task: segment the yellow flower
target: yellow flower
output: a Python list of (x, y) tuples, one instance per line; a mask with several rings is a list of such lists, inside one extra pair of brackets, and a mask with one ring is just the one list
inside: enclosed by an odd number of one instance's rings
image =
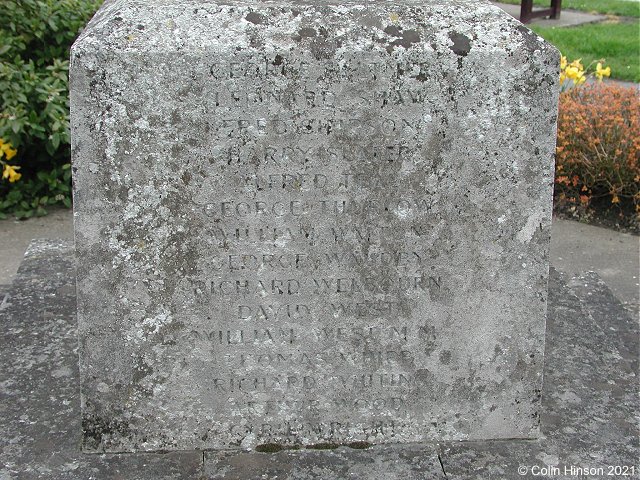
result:
[(596, 70), (595, 74), (599, 81), (602, 81), (603, 76), (609, 77), (611, 72), (611, 71), (610, 67), (602, 68), (602, 65), (599, 61), (596, 66)]
[(560, 85), (563, 85), (567, 78), (567, 77), (564, 71), (560, 73)]
[(567, 67), (567, 59), (565, 56), (561, 56), (560, 63), (560, 69), (563, 70)]
[(584, 66), (581, 63), (581, 58), (576, 60), (575, 60), (572, 62), (571, 62), (570, 66), (577, 68), (579, 70), (584, 70)]
[(10, 143), (5, 143), (1, 138), (0, 140), (0, 153), (0, 158), (2, 157), (2, 153), (4, 153), (6, 160), (10, 160), (17, 154), (17, 150), (12, 148)]
[(574, 81), (575, 82), (579, 76), (580, 70), (576, 67), (572, 65), (570, 66), (569, 66), (565, 69), (565, 73), (566, 77)]
[(8, 179), (11, 184), (17, 181), (21, 178), (21, 174), (16, 171), (22, 167), (5, 164), (4, 166), (2, 178), (4, 179)]

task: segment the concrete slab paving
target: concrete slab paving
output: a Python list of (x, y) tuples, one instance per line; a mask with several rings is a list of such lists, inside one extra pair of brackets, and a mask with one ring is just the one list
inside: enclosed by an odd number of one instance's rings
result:
[(9, 285), (15, 275), (22, 260), (26, 250), (32, 239), (37, 238), (54, 238), (69, 240), (73, 240), (73, 216), (70, 209), (50, 209), (48, 216), (32, 218), (27, 220), (16, 220), (12, 218), (0, 220), (0, 285)]
[(633, 312), (637, 313), (640, 302), (640, 237), (569, 220), (563, 220), (555, 218), (553, 223), (552, 230), (551, 253), (551, 263), (556, 269), (569, 275), (574, 276), (590, 271), (596, 272), (622, 303)]

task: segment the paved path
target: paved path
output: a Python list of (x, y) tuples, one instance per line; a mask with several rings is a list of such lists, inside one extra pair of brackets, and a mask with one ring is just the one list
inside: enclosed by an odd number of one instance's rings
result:
[(44, 238), (73, 240), (73, 219), (71, 211), (66, 209), (51, 209), (48, 216), (21, 221), (10, 219), (0, 220), (0, 285), (6, 285), (10, 284), (22, 260), (27, 247), (31, 240), (35, 238)]
[(588, 271), (596, 272), (622, 303), (633, 312), (638, 313), (640, 306), (640, 237), (573, 221), (554, 219), (552, 231), (551, 262), (556, 269), (571, 276), (577, 276)]
[[(600, 22), (607, 19), (606, 15), (593, 14), (572, 10), (568, 10), (562, 9), (559, 19), (554, 20), (546, 18), (534, 18), (529, 25), (534, 25), (548, 27), (567, 27), (590, 23)], [(514, 17), (519, 19), (520, 13), (520, 5), (505, 4), (496, 2), (491, 2), (495, 5), (499, 7)]]
[[(552, 232), (551, 263), (558, 270), (571, 276), (590, 271), (596, 272), (626, 306), (637, 312), (639, 303), (640, 260), (639, 255), (640, 237), (571, 221), (554, 219)], [(0, 221), (0, 285), (7, 285), (11, 283), (28, 245), (35, 238), (73, 239), (72, 213), (68, 210), (54, 210), (48, 216), (24, 221), (4, 220)]]

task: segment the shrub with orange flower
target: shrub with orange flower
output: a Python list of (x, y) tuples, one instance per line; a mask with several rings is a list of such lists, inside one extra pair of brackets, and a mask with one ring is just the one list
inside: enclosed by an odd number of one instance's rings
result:
[(559, 107), (555, 189), (556, 204), (563, 205), (571, 204), (588, 208), (595, 199), (605, 199), (609, 207), (618, 205), (620, 212), (633, 211), (637, 221), (640, 216), (640, 95), (636, 88), (607, 84), (593, 84), (571, 89), (561, 93)]

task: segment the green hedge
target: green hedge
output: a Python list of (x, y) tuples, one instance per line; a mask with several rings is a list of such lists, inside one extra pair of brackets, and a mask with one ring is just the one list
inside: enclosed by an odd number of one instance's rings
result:
[(69, 48), (80, 31), (102, 2), (94, 0), (0, 0), (3, 19), (0, 29), (0, 93), (2, 97), (2, 110), (0, 114), (0, 140), (17, 151), (16, 155), (7, 162), (7, 158), (0, 158), (3, 163), (20, 167), (21, 178), (10, 183), (8, 178), (0, 179), (0, 218), (12, 214), (19, 218), (27, 218), (34, 215), (44, 215), (46, 206), (58, 204), (69, 207), (71, 203), (71, 189), (68, 86)]

